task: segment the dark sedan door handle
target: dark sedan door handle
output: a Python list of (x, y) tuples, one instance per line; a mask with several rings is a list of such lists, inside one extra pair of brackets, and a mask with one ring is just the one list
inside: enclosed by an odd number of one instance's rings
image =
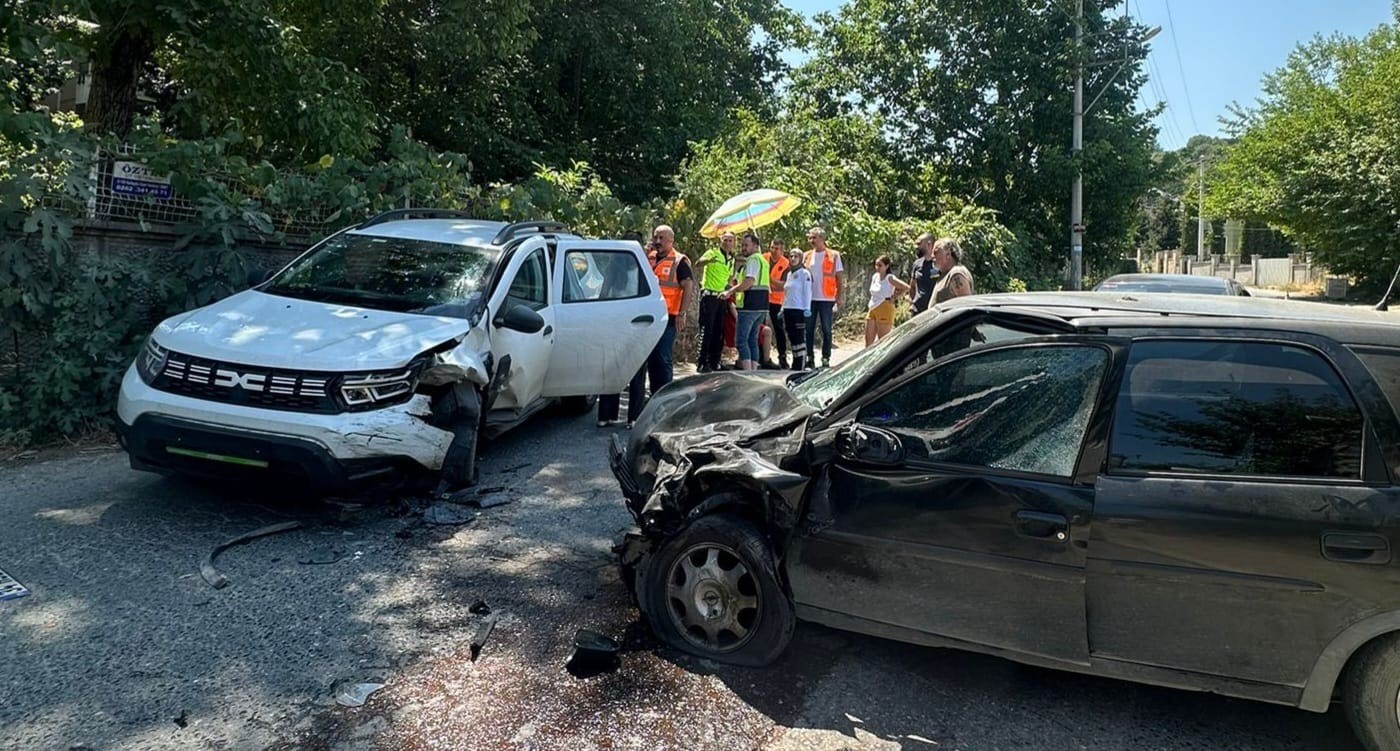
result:
[(1322, 552), (1324, 557), (1329, 560), (1340, 562), (1380, 565), (1390, 563), (1391, 553), (1388, 539), (1378, 534), (1342, 532), (1327, 532), (1322, 535)]
[(1016, 513), (1015, 520), (1018, 533), (1029, 537), (1055, 540), (1063, 542), (1068, 540), (1068, 520), (1064, 515), (1043, 512), (1024, 510)]
[(655, 320), (654, 316), (648, 314), (640, 315), (632, 319), (631, 323), (636, 324), (652, 324)]

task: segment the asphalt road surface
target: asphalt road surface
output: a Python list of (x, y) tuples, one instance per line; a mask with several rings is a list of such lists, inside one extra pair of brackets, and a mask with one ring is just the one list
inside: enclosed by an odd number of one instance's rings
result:
[[(803, 625), (782, 662), (768, 669), (734, 669), (687, 659), (658, 648), (639, 627), (608, 550), (629, 519), (605, 465), (606, 435), (587, 418), (544, 417), (497, 441), (484, 457), (483, 486), (505, 486), (515, 502), (487, 509), (462, 527), (430, 526), (400, 502), (353, 510), (276, 492), (254, 493), (131, 472), (119, 451), (98, 451), (43, 461), (0, 461), (0, 567), (33, 591), (28, 597), (0, 603), (0, 750), (243, 749), (889, 749), (1185, 751), (1189, 749), (1359, 751), (1343, 717), (1059, 673), (951, 651), (917, 647)], [(563, 669), (577, 628), (592, 628), (624, 639), (627, 646), (620, 670), (585, 680)], [(199, 561), (213, 546), (240, 533), (291, 519), (305, 527), (231, 548), (216, 563), (231, 585), (215, 590), (199, 577)], [(332, 698), (341, 681), (386, 683), (359, 708), (340, 707)], [(483, 617), (469, 611), (479, 599), (500, 619), (475, 662), (468, 643)]]

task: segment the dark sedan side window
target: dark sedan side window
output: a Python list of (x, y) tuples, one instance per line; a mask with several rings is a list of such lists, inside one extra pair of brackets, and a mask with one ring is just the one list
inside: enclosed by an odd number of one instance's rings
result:
[(1302, 347), (1264, 342), (1152, 341), (1133, 344), (1116, 407), (1110, 450), (1110, 471), (1131, 473), (1147, 471), (1292, 477), (1360, 478), (1363, 417), (1335, 370), (1316, 352)]
[(899, 436), (907, 458), (912, 461), (956, 464), (1071, 477), (1107, 362), (1107, 352), (1097, 347), (1074, 345), (1006, 348), (970, 356), (939, 366), (860, 409), (858, 422), (887, 429)]

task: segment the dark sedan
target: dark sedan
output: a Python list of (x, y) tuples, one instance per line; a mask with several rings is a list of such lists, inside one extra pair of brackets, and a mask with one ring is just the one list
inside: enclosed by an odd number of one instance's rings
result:
[(782, 653), (798, 618), (888, 638), (979, 651), (1033, 664), (1325, 711), (1340, 696), (1370, 751), (1400, 749), (1400, 564), (1392, 554), (1400, 539), (1400, 324), (1388, 313), (1305, 303), (1219, 297), (1047, 293), (957, 298), (834, 368), (787, 378), (718, 372), (677, 382), (658, 392), (626, 440), (615, 440), (610, 460), (638, 527), (620, 546), (624, 574), (650, 624), (665, 642), (709, 659), (763, 665)]
[(1105, 279), (1093, 289), (1097, 292), (1130, 293), (1160, 293), (1250, 296), (1247, 290), (1235, 280), (1217, 277), (1185, 274), (1119, 274)]

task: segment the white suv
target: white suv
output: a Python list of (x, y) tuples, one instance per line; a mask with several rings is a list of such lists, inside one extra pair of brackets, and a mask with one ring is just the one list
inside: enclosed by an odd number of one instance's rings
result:
[(208, 475), (247, 474), (297, 477), (328, 493), (366, 482), (410, 476), (436, 482), (442, 491), (474, 482), (478, 439), (511, 428), (557, 399), (576, 411), (587, 411), (592, 395), (618, 392), (640, 367), (664, 331), (667, 311), (640, 245), (629, 241), (585, 240), (553, 222), (483, 222), (438, 209), (391, 211), (329, 237), (253, 289), (161, 322), (124, 378), (118, 402), (119, 432), (134, 469)]

